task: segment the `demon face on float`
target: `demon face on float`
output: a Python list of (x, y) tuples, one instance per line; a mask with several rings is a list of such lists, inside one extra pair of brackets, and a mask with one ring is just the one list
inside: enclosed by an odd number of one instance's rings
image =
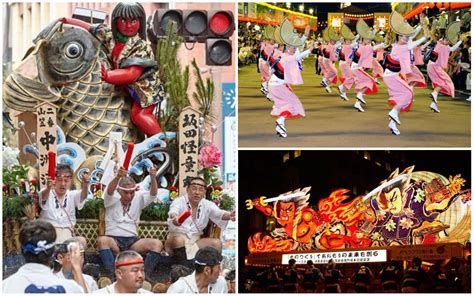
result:
[(458, 175), (447, 178), (439, 174), (424, 171), (414, 172), (414, 166), (410, 166), (400, 173), (396, 170), (376, 188), (364, 196), (358, 196), (351, 199), (347, 189), (339, 189), (332, 192), (330, 196), (319, 200), (316, 207), (308, 205), (310, 187), (285, 193), (275, 198), (268, 198), (263, 197), (247, 201), (247, 209), (255, 208), (268, 216), (273, 216), (280, 226), (269, 233), (257, 232), (247, 240), (250, 253), (299, 251), (317, 249), (362, 248), (366, 247), (419, 244), (428, 244), (440, 242), (464, 242), (470, 238), (470, 189), (462, 190), (465, 180)]

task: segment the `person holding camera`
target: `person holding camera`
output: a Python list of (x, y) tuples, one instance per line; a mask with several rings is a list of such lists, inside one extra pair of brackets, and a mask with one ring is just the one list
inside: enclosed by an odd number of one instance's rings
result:
[[(228, 212), (218, 208), (216, 204), (209, 200), (205, 199), (206, 191), (207, 187), (204, 179), (200, 177), (191, 177), (188, 183), (185, 195), (177, 198), (172, 202), (168, 214), (168, 225), (169, 233), (165, 245), (166, 251), (174, 255), (175, 261), (184, 263), (188, 259), (192, 259), (198, 250), (204, 247), (212, 247), (220, 252), (222, 248), (221, 241), (215, 238), (208, 238), (202, 237), (203, 231), (211, 220), (222, 228), (226, 227), (228, 220), (235, 221), (235, 211)], [(186, 213), (189, 216), (183, 220), (179, 218)]]
[(216, 293), (220, 294), (224, 293), (228, 293), (228, 289), (226, 281), (224, 277), (220, 276), (222, 256), (219, 251), (211, 247), (206, 247), (199, 249), (195, 256), (194, 261), (195, 271), (191, 274), (185, 277), (179, 279), (168, 288), (167, 293), (183, 293), (187, 294), (206, 293)]
[[(71, 167), (65, 164), (57, 164), (55, 171), (55, 176), (48, 176), (47, 181), (47, 186), (39, 194), (39, 204), (41, 208), (40, 219), (50, 223), (55, 227), (56, 233), (56, 243), (60, 243), (70, 238), (74, 237), (74, 230), (76, 222), (76, 208), (80, 211), (83, 207), (87, 198), (89, 179), (89, 175), (85, 172), (81, 178), (81, 188), (77, 190), (70, 190), (74, 173)], [(81, 244), (86, 245), (87, 243), (86, 239), (80, 235), (76, 237)]]
[[(78, 280), (74, 276), (73, 267), (73, 263), (81, 267), (81, 273), (84, 279), (86, 285), (85, 290), (88, 294), (98, 289), (98, 285), (92, 276), (82, 273), (82, 267), (84, 263), (84, 246), (79, 243), (76, 239), (72, 238), (67, 240), (62, 243), (64, 244), (59, 244), (56, 253), (56, 260), (60, 263), (62, 268), (55, 274), (58, 278)], [(74, 259), (79, 262), (73, 262), (73, 258), (71, 254), (71, 248), (79, 248), (80, 257)]]
[(54, 275), (51, 266), (55, 250), (56, 232), (54, 226), (50, 223), (38, 220), (24, 222), (20, 230), (20, 241), (22, 254), (26, 262), (17, 272), (4, 280), (2, 286), (3, 293), (14, 293), (18, 294), (29, 293), (83, 293), (85, 285), (84, 279), (82, 275), (82, 266), (80, 263), (80, 252), (79, 248), (72, 247), (70, 250), (71, 264), (71, 271), (76, 281), (58, 278)]

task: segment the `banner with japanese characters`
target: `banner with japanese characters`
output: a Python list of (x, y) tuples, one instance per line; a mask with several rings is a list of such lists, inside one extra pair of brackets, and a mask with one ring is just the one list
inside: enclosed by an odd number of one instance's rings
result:
[(51, 151), (56, 152), (57, 139), (56, 122), (56, 107), (53, 105), (45, 102), (41, 104), (36, 107), (37, 117), (37, 144), (39, 155), (39, 164), (40, 186), (40, 190), (46, 186), (48, 171), (48, 165), (49, 161), (48, 156), (48, 152)]
[(393, 248), (391, 251), (391, 260), (403, 261), (404, 260), (412, 260), (412, 258), (417, 257), (423, 260), (440, 260), (449, 259), (453, 257), (462, 257), (463, 253), (463, 246), (458, 243), (446, 243), (444, 244), (420, 245), (415, 245), (407, 246), (403, 248)]
[(200, 128), (199, 123), (200, 113), (191, 107), (187, 107), (181, 112), (179, 120), (179, 192), (184, 193), (185, 180), (189, 177), (197, 176), (198, 172), (198, 163), (199, 141), (199, 134)]
[(306, 253), (284, 254), (282, 256), (281, 264), (287, 264), (290, 259), (296, 260), (296, 264), (306, 264), (308, 260), (312, 260), (314, 264), (326, 264), (331, 259), (337, 263), (358, 263), (387, 262), (387, 250), (383, 249), (376, 249), (374, 250), (364, 250), (342, 251), (328, 252)]

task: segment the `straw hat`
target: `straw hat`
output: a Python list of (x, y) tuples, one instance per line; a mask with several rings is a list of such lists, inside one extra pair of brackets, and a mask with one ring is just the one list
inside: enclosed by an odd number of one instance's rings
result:
[(336, 33), (332, 27), (329, 27), (328, 31), (329, 39), (332, 41), (338, 41), (340, 40), (340, 36)]
[(375, 32), (373, 32), (363, 19), (359, 19), (356, 25), (356, 30), (359, 35), (364, 39), (368, 39), (373, 40), (375, 37)]
[(385, 38), (383, 34), (382, 35), (382, 31), (378, 32), (375, 36), (374, 40), (377, 44), (378, 43), (384, 42)]
[(456, 22), (451, 23), (448, 27), (446, 31), (446, 39), (451, 43), (449, 44), (454, 45), (458, 40), (458, 35), (460, 31), (461, 27), (461, 23), (460, 21), (456, 21)]
[(263, 38), (267, 40), (273, 40), (274, 38), (274, 34), (275, 28), (272, 26), (266, 26), (263, 32)]
[(399, 35), (403, 35), (406, 36), (414, 34), (415, 32), (414, 28), (408, 24), (407, 20), (399, 13), (397, 11), (393, 11), (390, 16), (390, 21), (389, 19), (390, 25), (392, 30)]
[(277, 26), (274, 31), (274, 39), (277, 44), (283, 45), (284, 43), (282, 39), (281, 40), (280, 31), (280, 26)]
[(343, 25), (340, 32), (342, 36), (345, 40), (352, 40), (356, 37), (355, 36), (347, 25), (343, 24)]
[(329, 42), (330, 41), (329, 32), (328, 28), (325, 28), (322, 32), (322, 37), (325, 42)]
[(398, 2), (397, 4), (393, 3), (392, 6), (393, 11), (395, 11), (403, 15), (409, 12), (413, 9), (413, 5), (412, 3)]
[(287, 45), (297, 47), (304, 45), (304, 41), (295, 30), (293, 24), (287, 19), (285, 19), (281, 22), (280, 27), (280, 36), (282, 41)]

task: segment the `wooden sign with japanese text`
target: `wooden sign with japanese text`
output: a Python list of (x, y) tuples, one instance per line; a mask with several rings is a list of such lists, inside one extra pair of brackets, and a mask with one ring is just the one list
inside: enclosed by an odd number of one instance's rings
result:
[(179, 194), (182, 195), (185, 191), (185, 181), (187, 177), (197, 176), (198, 172), (198, 163), (199, 141), (199, 119), (201, 115), (200, 113), (191, 107), (187, 107), (181, 112), (179, 120)]
[(48, 151), (56, 152), (57, 138), (57, 126), (56, 122), (57, 114), (56, 116), (57, 109), (54, 105), (47, 103), (42, 103), (36, 107), (37, 119), (37, 145), (39, 153), (39, 171), (40, 189), (42, 189), (46, 186), (48, 170)]

